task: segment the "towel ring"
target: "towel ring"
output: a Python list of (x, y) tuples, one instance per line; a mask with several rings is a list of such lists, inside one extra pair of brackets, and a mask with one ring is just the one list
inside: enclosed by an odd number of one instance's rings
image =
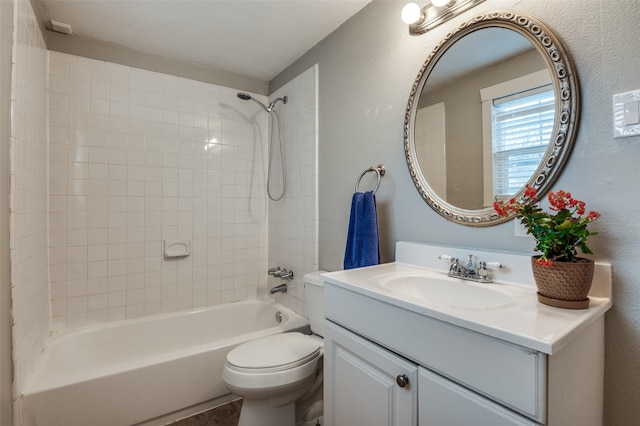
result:
[(356, 183), (355, 188), (355, 192), (359, 192), (359, 185), (362, 179), (366, 173), (371, 172), (375, 172), (377, 175), (377, 182), (373, 192), (374, 196), (380, 186), (381, 178), (386, 172), (384, 165), (380, 164), (376, 167), (371, 167), (365, 170), (359, 177)]

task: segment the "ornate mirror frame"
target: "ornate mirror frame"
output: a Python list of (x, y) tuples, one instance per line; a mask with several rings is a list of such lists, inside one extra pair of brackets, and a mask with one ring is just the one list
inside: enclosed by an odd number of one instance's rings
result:
[[(537, 188), (538, 194), (546, 194), (559, 176), (572, 150), (577, 132), (579, 113), (579, 86), (573, 64), (557, 36), (544, 24), (532, 16), (514, 11), (500, 10), (481, 15), (461, 24), (438, 43), (421, 68), (412, 87), (405, 115), (404, 126), (404, 143), (405, 157), (411, 178), (424, 201), (440, 215), (453, 222), (468, 226), (481, 227), (494, 225), (510, 220), (514, 216), (500, 217), (492, 207), (476, 210), (465, 210), (449, 204), (443, 200), (431, 189), (419, 167), (414, 136), (414, 126), (419, 99), (429, 75), (442, 55), (455, 43), (464, 36), (483, 28), (499, 27), (513, 30), (528, 39), (545, 60), (552, 75), (553, 84), (556, 95), (556, 111), (554, 127), (545, 155), (527, 185)], [(524, 187), (514, 197), (520, 200), (524, 193)]]

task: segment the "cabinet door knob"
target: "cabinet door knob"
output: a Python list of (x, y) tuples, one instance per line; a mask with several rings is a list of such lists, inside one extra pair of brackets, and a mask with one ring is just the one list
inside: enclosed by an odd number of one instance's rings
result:
[(409, 383), (409, 380), (407, 376), (405, 375), (399, 375), (396, 377), (396, 381), (398, 385), (402, 388), (406, 387)]

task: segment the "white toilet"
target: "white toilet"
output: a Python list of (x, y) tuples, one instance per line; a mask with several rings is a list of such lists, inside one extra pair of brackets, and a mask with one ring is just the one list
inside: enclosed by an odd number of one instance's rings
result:
[(324, 304), (322, 282), (319, 277), (320, 271), (304, 275), (305, 297), (305, 313), (309, 321), (313, 335), (307, 335), (297, 332), (284, 333), (263, 337), (240, 345), (229, 352), (223, 372), (223, 379), (227, 387), (233, 393), (244, 398), (238, 426), (296, 426), (296, 401), (305, 407), (298, 407), (298, 424), (306, 425), (307, 419), (301, 418), (306, 411), (317, 413), (322, 403), (313, 399), (321, 399), (323, 342), (324, 328)]

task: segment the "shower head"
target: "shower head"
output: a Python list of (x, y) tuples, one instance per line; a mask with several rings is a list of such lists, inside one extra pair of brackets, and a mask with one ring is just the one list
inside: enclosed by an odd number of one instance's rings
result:
[(271, 113), (273, 110), (278, 101), (282, 101), (285, 105), (286, 104), (288, 100), (287, 96), (281, 97), (283, 98), (278, 98), (273, 101), (269, 104), (269, 106), (266, 105), (254, 98), (250, 95), (244, 92), (239, 92), (237, 95), (239, 99), (246, 100), (251, 100), (255, 102), (264, 108), (267, 112)]
[(267, 112), (271, 112), (271, 106), (267, 106), (250, 95), (246, 93), (242, 92), (241, 92), (237, 94), (238, 98), (239, 98), (243, 100), (251, 100), (263, 107)]

